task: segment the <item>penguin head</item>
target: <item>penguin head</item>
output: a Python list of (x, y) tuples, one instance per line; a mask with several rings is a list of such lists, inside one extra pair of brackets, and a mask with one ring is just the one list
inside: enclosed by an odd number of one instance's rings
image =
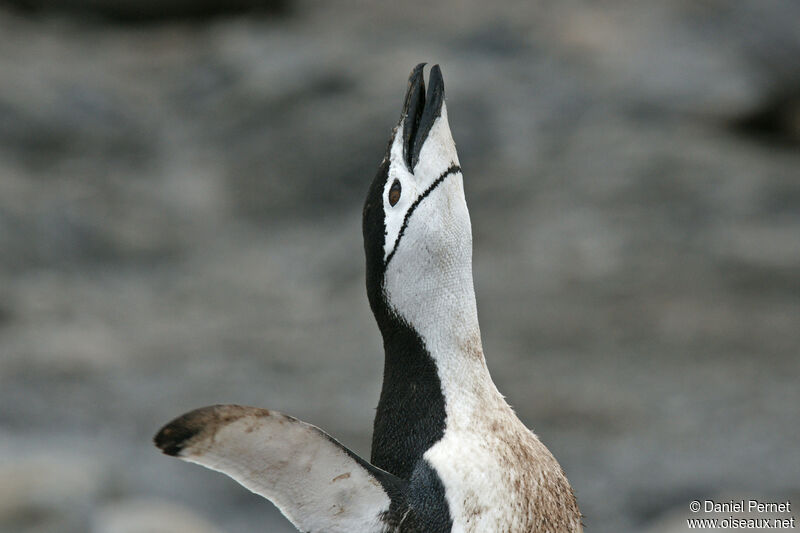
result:
[(419, 316), (421, 307), (440, 300), (441, 294), (456, 291), (467, 282), (472, 292), (471, 262), (472, 242), (470, 221), (465, 199), (461, 172), (455, 146), (448, 122), (441, 71), (437, 65), (431, 68), (427, 93), (423, 77), (423, 62), (412, 70), (400, 119), (391, 136), (385, 156), (369, 189), (363, 212), (363, 229), (367, 268), (367, 290), (371, 306), (385, 337), (388, 318), (399, 318), (411, 325)]

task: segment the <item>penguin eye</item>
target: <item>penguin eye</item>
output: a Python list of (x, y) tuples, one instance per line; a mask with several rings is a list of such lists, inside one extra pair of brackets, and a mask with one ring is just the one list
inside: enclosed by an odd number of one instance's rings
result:
[(401, 196), (401, 186), (400, 181), (396, 179), (393, 183), (389, 190), (388, 199), (391, 206), (395, 206), (399, 200)]

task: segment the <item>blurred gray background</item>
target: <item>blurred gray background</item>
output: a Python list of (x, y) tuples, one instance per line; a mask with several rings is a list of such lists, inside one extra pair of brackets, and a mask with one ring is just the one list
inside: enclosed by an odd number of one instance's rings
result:
[(395, 6), (351, 2), (267, 1), (4, 0), (0, 2), (0, 533), (288, 532), (293, 530), (272, 506), (221, 475), (162, 456), (150, 442), (160, 425), (191, 408), (214, 403), (240, 403), (279, 409), (320, 426), (366, 457), (381, 378), (383, 348), (365, 298), (360, 206), (400, 111), (409, 70), (420, 60), (441, 64), (473, 222), (476, 291), (488, 364), (501, 391), (560, 460), (577, 493), (588, 533), (685, 531), (686, 504), (694, 498), (800, 498), (800, 4), (796, 0), (536, 2), (402, 2)]

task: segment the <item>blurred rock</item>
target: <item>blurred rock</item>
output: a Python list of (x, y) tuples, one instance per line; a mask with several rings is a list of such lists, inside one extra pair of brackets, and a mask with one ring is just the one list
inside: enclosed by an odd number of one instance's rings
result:
[(96, 512), (90, 533), (223, 533), (219, 529), (189, 509), (175, 504), (154, 500), (143, 499), (141, 500), (129, 500), (104, 506)]
[(66, 533), (86, 531), (89, 510), (103, 489), (103, 476), (98, 464), (75, 457), (62, 454), (49, 456), (21, 458), (14, 462), (0, 465), (0, 530), (4, 533)]
[(126, 23), (146, 23), (181, 20), (201, 20), (226, 15), (286, 14), (290, 5), (290, 0), (196, 0), (168, 0), (164, 1), (148, 0), (1, 0), (0, 5), (4, 4), (29, 15), (69, 15), (86, 19), (98, 18), (107, 21)]
[(734, 126), (745, 133), (751, 134), (763, 139), (800, 145), (800, 88), (784, 88), (780, 93), (767, 95), (760, 106), (746, 113), (734, 122)]

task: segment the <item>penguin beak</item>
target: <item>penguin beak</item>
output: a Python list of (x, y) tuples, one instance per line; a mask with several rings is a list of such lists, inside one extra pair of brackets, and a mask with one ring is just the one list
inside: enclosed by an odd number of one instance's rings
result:
[(404, 159), (408, 169), (412, 172), (418, 161), (420, 152), (435, 120), (440, 116), (444, 99), (444, 86), (441, 71), (437, 64), (432, 67), (429, 76), (429, 86), (426, 94), (423, 73), (424, 63), (420, 63), (411, 72), (401, 118), (403, 126), (403, 151)]

